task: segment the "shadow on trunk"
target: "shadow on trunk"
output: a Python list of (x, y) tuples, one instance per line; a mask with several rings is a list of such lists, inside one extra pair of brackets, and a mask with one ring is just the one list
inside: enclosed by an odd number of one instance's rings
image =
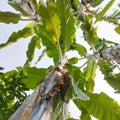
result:
[(26, 99), (23, 103), (9, 119), (10, 120), (50, 120), (52, 119), (53, 111), (53, 105), (55, 98), (55, 97), (59, 90), (62, 100), (64, 100), (64, 97), (69, 85), (68, 80), (68, 76), (67, 72), (68, 72), (66, 68), (66, 59), (58, 63), (46, 76), (40, 83), (31, 95), (27, 98)]

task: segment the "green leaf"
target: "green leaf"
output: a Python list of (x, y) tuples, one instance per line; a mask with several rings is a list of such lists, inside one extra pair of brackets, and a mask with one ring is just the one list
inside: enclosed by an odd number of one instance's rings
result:
[[(57, 103), (52, 116), (52, 120), (56, 120), (60, 117), (61, 107), (61, 103), (59, 102)], [(56, 102), (56, 101), (55, 100), (55, 102)]]
[(80, 119), (81, 120), (92, 120), (89, 113), (84, 109), (82, 108)]
[(0, 70), (3, 70), (5, 68), (1, 67), (0, 66)]
[(21, 19), (19, 15), (11, 12), (1, 12), (0, 10), (0, 22), (7, 23), (7, 24), (12, 23), (17, 24), (20, 19)]
[(73, 79), (71, 79), (71, 82), (75, 92), (78, 98), (84, 100), (89, 100), (89, 97), (78, 88), (75, 83)]
[(74, 58), (68, 59), (68, 62), (71, 64), (76, 64), (77, 63), (79, 59), (76, 57), (72, 57)]
[(46, 49), (44, 49), (40, 55), (35, 63), (36, 64), (43, 58), (46, 53)]
[(86, 68), (85, 67), (86, 80), (87, 78), (86, 90), (89, 91), (89, 92), (94, 90), (94, 79), (96, 75), (96, 71), (97, 65), (95, 61), (96, 60), (89, 60), (89, 61)]
[(57, 4), (56, 2), (57, 6), (58, 14), (60, 16), (61, 20), (61, 28), (60, 26), (61, 30), (60, 41), (62, 48), (63, 52), (67, 51), (69, 50), (71, 45), (74, 43), (75, 35), (75, 20), (70, 11), (71, 11), (70, 8), (71, 7), (69, 3), (71, 1), (67, 0), (66, 1), (62, 0), (57, 0)]
[(39, 15), (43, 18), (47, 18), (49, 16), (47, 7), (41, 2), (40, 4), (39, 11)]
[(26, 87), (30, 89), (34, 89), (44, 77), (46, 74), (47, 73), (47, 69), (41, 68), (39, 69), (35, 67), (33, 67), (29, 68), (31, 67), (26, 67), (21, 70), (22, 71), (26, 72), (27, 76), (26, 78), (22, 79), (22, 81), (26, 86)]
[(36, 26), (35, 29), (36, 34), (40, 37), (43, 45), (46, 46), (46, 50), (47, 54), (50, 58), (53, 58), (55, 63), (57, 63), (59, 58), (59, 55), (57, 46), (53, 40), (52, 39), (51, 34), (47, 31), (46, 31), (44, 27), (39, 25), (40, 26)]
[(119, 21), (120, 15), (120, 11), (119, 10), (115, 10), (111, 13), (113, 14), (107, 15), (107, 17), (115, 21), (117, 21), (117, 18)]
[(75, 83), (79, 88), (80, 89), (83, 91), (85, 91), (86, 83), (86, 78), (85, 74), (81, 71), (79, 67), (74, 66), (70, 64), (67, 64), (67, 68), (69, 72), (69, 75), (73, 78)]
[(26, 87), (21, 81), (21, 79), (25, 78), (27, 76), (21, 72), (14, 70), (13, 70), (2, 74), (0, 74), (0, 108), (1, 106), (0, 111), (0, 119), (3, 120), (8, 120), (11, 115), (12, 115), (25, 99), (27, 96), (28, 95), (24, 92), (30, 90), (27, 88)]
[(81, 56), (85, 55), (87, 51), (85, 47), (80, 44), (76, 43), (73, 45), (74, 50), (77, 50), (78, 52)]
[(118, 26), (114, 29), (116, 33), (120, 34), (120, 25)]
[(0, 48), (2, 48), (8, 46), (8, 45), (18, 41), (20, 38), (26, 38), (32, 35), (34, 31), (33, 28), (30, 28), (27, 27), (23, 28), (24, 29), (17, 31), (19, 32), (13, 32), (12, 34), (9, 38), (7, 42), (3, 44), (0, 44)]
[(102, 120), (119, 120), (120, 118), (120, 106), (116, 101), (112, 99), (104, 93), (103, 92), (99, 94), (91, 94), (89, 95), (90, 99), (89, 101), (85, 101), (78, 99), (74, 100), (74, 101), (78, 108), (79, 106), (81, 110), (81, 104), (83, 108), (90, 114), (91, 114), (97, 118), (97, 119)]
[(102, 18), (111, 7), (115, 1), (116, 0), (111, 0), (103, 9), (100, 13), (99, 11), (99, 13), (96, 17), (96, 21), (98, 21), (102, 19)]
[(107, 81), (111, 87), (115, 89), (115, 92), (120, 93), (120, 78), (119, 80), (120, 76), (120, 72), (119, 74), (111, 74), (113, 75), (109, 76), (109, 80), (108, 78)]
[(118, 3), (118, 7), (120, 7), (120, 3)]
[(54, 40), (54, 42), (58, 41), (60, 36), (60, 28), (59, 30), (60, 26), (60, 20), (57, 14), (56, 6), (53, 1), (49, 1), (47, 4), (47, 6), (45, 6), (42, 4), (40, 4), (39, 10), (39, 14), (41, 17), (42, 22), (45, 28), (48, 32), (50, 32), (51, 35), (53, 40)]
[(104, 0), (92, 0), (91, 5), (92, 7), (96, 7), (101, 4)]
[(120, 94), (120, 80), (119, 77), (120, 79), (120, 74), (119, 73), (117, 74), (113, 73), (113, 70), (116, 68), (112, 65), (113, 64), (107, 61), (101, 60), (99, 60), (98, 64), (100, 68), (100, 70), (102, 73), (103, 75), (104, 73), (104, 78), (110, 86), (116, 90), (116, 92), (119, 92)]
[(100, 70), (102, 73), (103, 74), (106, 76), (104, 77), (105, 79), (109, 78), (109, 72), (111, 74), (113, 71), (113, 66), (111, 62), (103, 60), (100, 60), (99, 59), (98, 64), (100, 68)]
[(71, 6), (74, 11), (77, 11), (80, 5), (78, 0), (71, 0), (70, 3), (71, 1)]
[(96, 75), (96, 71), (97, 65), (95, 61), (96, 60), (90, 60), (88, 63), (87, 67), (85, 73), (86, 71), (86, 78), (89, 79), (94, 79)]
[(31, 62), (34, 57), (35, 47), (36, 49), (38, 42), (40, 46), (40, 40), (37, 36), (33, 36), (33, 39), (32, 37), (31, 41), (28, 46), (27, 55), (28, 60), (27, 61), (28, 63)]
[(39, 7), (39, 3), (38, 5), (37, 0), (32, 0), (32, 2), (36, 10), (38, 11)]
[(92, 18), (88, 16), (85, 16), (85, 21), (82, 23), (81, 28), (83, 31), (83, 33), (85, 41), (87, 41), (89, 45), (94, 46), (98, 44), (97, 30), (97, 27), (94, 27), (92, 20)]

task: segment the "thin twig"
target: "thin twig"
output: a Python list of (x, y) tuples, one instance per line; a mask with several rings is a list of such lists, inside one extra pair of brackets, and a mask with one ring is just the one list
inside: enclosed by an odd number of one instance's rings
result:
[(82, 58), (77, 59), (79, 60), (87, 59), (84, 57)]
[[(107, 17), (103, 16), (102, 19), (108, 22), (118, 25), (120, 25), (118, 22)], [(96, 16), (99, 15), (95, 12), (90, 10), (89, 8), (85, 7), (86, 8), (85, 12), (88, 13), (92, 14), (92, 15)]]

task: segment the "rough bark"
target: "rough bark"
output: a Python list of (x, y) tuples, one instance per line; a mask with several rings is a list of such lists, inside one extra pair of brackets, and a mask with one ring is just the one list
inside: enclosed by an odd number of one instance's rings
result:
[(66, 62), (66, 60), (63, 60), (57, 64), (46, 76), (37, 87), (34, 91), (24, 102), (15, 112), (9, 119), (10, 120), (51, 120), (51, 119), (53, 112), (53, 104), (55, 96), (58, 92), (59, 89), (67, 88), (65, 86), (69, 87), (68, 86), (68, 82), (65, 82), (67, 78), (68, 77), (64, 77), (67, 76), (67, 70), (65, 66)]

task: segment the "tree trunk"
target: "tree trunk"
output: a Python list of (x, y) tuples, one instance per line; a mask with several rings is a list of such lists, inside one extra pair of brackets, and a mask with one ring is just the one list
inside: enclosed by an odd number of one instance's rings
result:
[[(27, 98), (26, 99), (23, 103), (15, 112), (9, 119), (10, 120), (51, 120), (53, 112), (53, 104), (55, 97), (58, 92), (59, 89), (63, 90), (61, 89), (68, 87), (68, 80), (66, 76), (68, 76), (67, 74), (67, 70), (65, 66), (66, 62), (66, 59), (64, 59), (56, 65), (46, 76), (37, 87), (31, 95)], [(63, 92), (64, 91), (60, 92), (63, 93)], [(63, 95), (62, 98), (64, 97)]]

